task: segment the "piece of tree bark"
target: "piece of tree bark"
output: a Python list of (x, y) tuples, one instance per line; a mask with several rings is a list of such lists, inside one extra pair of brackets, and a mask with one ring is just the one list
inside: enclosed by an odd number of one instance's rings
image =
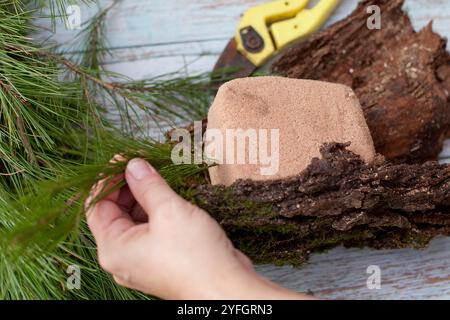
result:
[[(402, 10), (403, 0), (372, 0), (361, 2), (351, 15), (308, 40), (295, 44), (280, 55), (271, 68), (274, 73), (290, 77), (328, 81), (345, 84), (353, 88), (359, 98), (372, 134), (377, 152), (388, 158), (412, 163), (436, 159), (442, 147), (442, 142), (450, 132), (450, 57), (446, 49), (446, 41), (432, 31), (431, 24), (419, 32), (414, 31), (408, 17)], [(371, 14), (366, 12), (369, 5), (378, 5), (381, 10), (381, 30), (370, 30), (367, 26), (367, 20)]]
[(423, 164), (393, 164), (379, 155), (374, 163), (366, 164), (355, 154), (345, 148), (349, 145), (333, 143), (322, 146), (322, 159), (315, 158), (307, 169), (295, 177), (272, 182), (238, 181), (229, 187), (206, 185), (197, 186), (193, 201), (206, 210), (220, 222), (236, 245), (258, 262), (272, 262), (299, 264), (306, 260), (310, 252), (332, 247), (341, 244), (355, 246), (366, 245), (377, 248), (421, 247), (426, 245), (433, 236), (450, 234), (450, 166), (431, 162)]

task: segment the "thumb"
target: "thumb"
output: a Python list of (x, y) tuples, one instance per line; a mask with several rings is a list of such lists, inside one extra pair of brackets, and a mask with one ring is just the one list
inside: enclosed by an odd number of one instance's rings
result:
[(127, 166), (125, 176), (127, 182), (130, 190), (137, 202), (141, 205), (145, 212), (149, 215), (156, 211), (163, 203), (168, 203), (172, 202), (185, 201), (175, 193), (160, 175), (146, 160), (136, 158), (130, 161)]

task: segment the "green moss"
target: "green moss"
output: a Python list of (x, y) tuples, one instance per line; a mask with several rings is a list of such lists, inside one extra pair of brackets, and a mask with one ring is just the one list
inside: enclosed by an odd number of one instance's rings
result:
[(216, 186), (206, 194), (201, 194), (194, 188), (188, 188), (182, 191), (182, 196), (209, 212), (213, 218), (220, 222), (235, 245), (252, 259), (256, 263), (269, 263), (277, 265), (288, 265), (299, 266), (306, 262), (311, 252), (323, 252), (339, 245), (364, 246), (372, 246), (376, 248), (399, 248), (409, 246), (421, 248), (427, 245), (430, 240), (430, 234), (422, 232), (417, 233), (411, 230), (402, 230), (398, 228), (371, 228), (367, 226), (360, 226), (348, 231), (337, 231), (331, 226), (337, 217), (310, 217), (300, 216), (289, 218), (284, 217), (279, 214), (273, 204), (257, 202), (247, 199), (240, 199), (232, 189)]

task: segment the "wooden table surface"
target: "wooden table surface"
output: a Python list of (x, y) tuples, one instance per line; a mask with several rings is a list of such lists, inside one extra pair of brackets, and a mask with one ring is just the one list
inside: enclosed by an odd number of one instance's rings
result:
[[(191, 75), (211, 70), (217, 58), (232, 35), (241, 14), (248, 8), (268, 0), (123, 0), (111, 11), (107, 22), (109, 42), (112, 54), (106, 58), (107, 68), (135, 79), (147, 78), (171, 72), (179, 72)], [(403, 249), (391, 250), (347, 249), (340, 247), (321, 254), (314, 254), (308, 264), (298, 269), (287, 266), (281, 267), (266, 265), (257, 267), (259, 272), (285, 286), (298, 291), (310, 291), (322, 298), (365, 299), (450, 299), (450, 237), (441, 237), (434, 240), (428, 248), (423, 250)], [(434, 20), (434, 30), (445, 36), (450, 37), (450, 0), (406, 0), (404, 9), (410, 16), (417, 31), (430, 21)], [(329, 20), (328, 24), (338, 21), (350, 13), (356, 6), (358, 0), (343, 0), (340, 6)], [(377, 265), (381, 271), (381, 289), (367, 289), (367, 268), (371, 265)], [(62, 44), (68, 42), (77, 33), (59, 25), (54, 39)], [(450, 162), (450, 141), (446, 141), (446, 147), (441, 155), (441, 161)], [(81, 7), (82, 20), (86, 20), (96, 10)], [(111, 0), (100, 0), (102, 6), (108, 5)]]

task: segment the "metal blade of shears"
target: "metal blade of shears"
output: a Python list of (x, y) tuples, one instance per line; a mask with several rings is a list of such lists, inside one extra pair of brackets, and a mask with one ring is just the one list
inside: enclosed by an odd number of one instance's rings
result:
[(216, 72), (221, 70), (229, 76), (233, 78), (237, 78), (246, 77), (250, 76), (257, 68), (256, 66), (240, 53), (237, 49), (237, 43), (233, 37), (228, 44), (217, 62), (213, 70)]

